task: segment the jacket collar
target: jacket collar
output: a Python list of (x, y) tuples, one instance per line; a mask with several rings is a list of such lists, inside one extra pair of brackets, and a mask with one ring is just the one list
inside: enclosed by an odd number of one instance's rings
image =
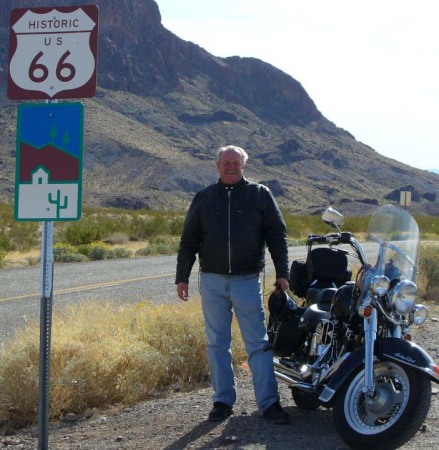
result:
[(230, 185), (223, 183), (221, 179), (218, 179), (218, 185), (221, 191), (227, 190), (226, 191), (232, 190), (236, 190), (241, 188), (245, 182), (246, 181), (244, 177), (239, 181), (239, 182), (233, 185)]

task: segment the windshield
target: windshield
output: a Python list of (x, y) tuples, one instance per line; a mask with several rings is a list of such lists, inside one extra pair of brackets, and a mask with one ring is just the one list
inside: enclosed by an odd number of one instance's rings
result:
[(373, 249), (368, 256), (369, 262), (374, 268), (375, 275), (386, 275), (391, 281), (397, 279), (408, 279), (412, 281), (416, 281), (419, 243), (419, 228), (414, 218), (405, 210), (393, 205), (386, 205), (377, 209), (374, 213), (369, 223), (367, 235), (367, 240), (374, 242)]

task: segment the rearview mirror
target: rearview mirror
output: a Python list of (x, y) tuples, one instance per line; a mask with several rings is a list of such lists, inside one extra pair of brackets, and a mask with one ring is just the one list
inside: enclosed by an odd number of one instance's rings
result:
[(344, 220), (344, 216), (339, 212), (333, 208), (332, 207), (328, 207), (324, 212), (322, 215), (322, 220), (326, 223), (338, 229), (342, 225)]

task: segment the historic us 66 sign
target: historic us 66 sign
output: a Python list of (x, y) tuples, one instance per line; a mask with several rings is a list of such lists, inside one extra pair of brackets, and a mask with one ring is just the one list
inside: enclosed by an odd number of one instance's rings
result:
[(96, 90), (98, 23), (98, 9), (96, 5), (85, 5), (81, 6), (28, 8), (12, 9), (11, 16), (9, 72), (8, 81), (8, 97), (12, 99), (56, 99), (94, 97)]

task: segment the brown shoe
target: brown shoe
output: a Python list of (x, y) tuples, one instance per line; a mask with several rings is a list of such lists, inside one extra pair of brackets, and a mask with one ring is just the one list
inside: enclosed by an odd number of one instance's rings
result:
[(209, 421), (214, 422), (218, 422), (226, 420), (229, 416), (233, 415), (233, 412), (232, 407), (224, 403), (220, 402), (215, 402), (213, 408), (210, 412), (208, 418)]
[(284, 411), (282, 407), (279, 402), (276, 402), (273, 404), (263, 412), (263, 417), (272, 423), (277, 424), (290, 424), (290, 419), (288, 413)]

